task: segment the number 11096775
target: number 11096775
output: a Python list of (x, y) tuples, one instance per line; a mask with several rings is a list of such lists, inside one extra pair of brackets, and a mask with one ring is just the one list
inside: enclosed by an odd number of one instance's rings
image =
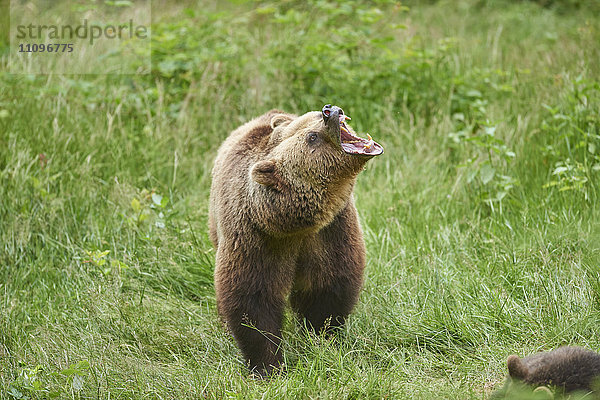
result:
[(74, 46), (71, 42), (66, 44), (18, 44), (19, 52), (24, 53), (24, 52), (31, 53), (41, 52), (54, 53), (63, 53), (67, 52), (70, 53), (74, 51)]

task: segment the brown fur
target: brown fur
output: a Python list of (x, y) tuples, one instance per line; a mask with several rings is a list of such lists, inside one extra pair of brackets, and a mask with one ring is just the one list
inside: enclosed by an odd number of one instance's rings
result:
[[(224, 142), (215, 161), (210, 199), (209, 223), (210, 237), (216, 249), (215, 285), (218, 309), (253, 371), (263, 376), (282, 364), (280, 342), (282, 318), (287, 296), (295, 311), (305, 318), (313, 329), (320, 331), (330, 320), (329, 326), (340, 326), (357, 302), (365, 263), (365, 246), (352, 195), (356, 177), (370, 157), (345, 154), (334, 140), (320, 112), (312, 112), (299, 116), (273, 110), (235, 129)], [(318, 140), (314, 144), (306, 139), (311, 132), (318, 132)]]
[(549, 385), (555, 386), (568, 392), (579, 390), (586, 391), (593, 391), (600, 376), (600, 355), (592, 351), (578, 347), (562, 347), (553, 351), (535, 354), (521, 359), (515, 355), (509, 356), (507, 362), (510, 377), (534, 386)]

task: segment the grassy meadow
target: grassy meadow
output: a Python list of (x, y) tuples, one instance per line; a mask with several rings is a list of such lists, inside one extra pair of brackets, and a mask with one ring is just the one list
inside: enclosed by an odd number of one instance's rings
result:
[[(597, 2), (480, 0), (395, 2), (389, 1), (283, 1), (279, 2), (153, 1), (152, 72), (148, 75), (9, 75), (8, 41), (0, 37), (0, 399), (153, 399), (487, 399), (504, 384), (508, 354), (525, 355), (571, 343), (600, 351), (600, 7)], [(368, 251), (365, 285), (358, 306), (336, 341), (306, 334), (291, 311), (287, 315), (282, 339), (288, 374), (265, 381), (250, 379), (236, 344), (218, 322), (212, 278), (215, 254), (207, 236), (207, 214), (211, 167), (219, 144), (238, 125), (275, 107), (297, 114), (319, 109), (328, 102), (343, 107), (358, 132), (368, 132), (385, 147), (385, 154), (370, 161), (354, 189)], [(507, 394), (508, 398), (537, 398), (531, 393)]]

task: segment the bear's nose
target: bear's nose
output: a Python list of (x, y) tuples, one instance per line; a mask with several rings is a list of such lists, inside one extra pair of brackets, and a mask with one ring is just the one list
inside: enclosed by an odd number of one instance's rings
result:
[(326, 104), (322, 109), (322, 113), (325, 124), (329, 120), (330, 116), (331, 116), (337, 112), (338, 117), (344, 114), (343, 110), (339, 107), (335, 106), (333, 106), (330, 104)]

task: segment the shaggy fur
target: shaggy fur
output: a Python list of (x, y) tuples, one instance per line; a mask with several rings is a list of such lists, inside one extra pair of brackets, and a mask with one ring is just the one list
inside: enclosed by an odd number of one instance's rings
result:
[(567, 392), (576, 391), (593, 391), (598, 388), (598, 379), (600, 375), (600, 355), (592, 351), (578, 347), (562, 347), (553, 351), (535, 354), (521, 359), (515, 355), (509, 356), (507, 362), (510, 377), (534, 386), (549, 385), (555, 386)]
[(210, 237), (216, 249), (215, 287), (219, 314), (234, 337), (253, 372), (263, 376), (280, 366), (282, 357), (279, 349), (283, 314), (287, 296), (295, 311), (305, 318), (311, 327), (318, 331), (327, 326), (340, 326), (357, 302), (365, 264), (365, 246), (352, 195), (356, 177), (371, 156), (349, 155), (342, 151), (332, 123), (326, 122), (320, 112), (312, 112), (299, 116), (273, 110), (236, 129), (223, 143), (215, 160), (210, 198), (209, 223)]

